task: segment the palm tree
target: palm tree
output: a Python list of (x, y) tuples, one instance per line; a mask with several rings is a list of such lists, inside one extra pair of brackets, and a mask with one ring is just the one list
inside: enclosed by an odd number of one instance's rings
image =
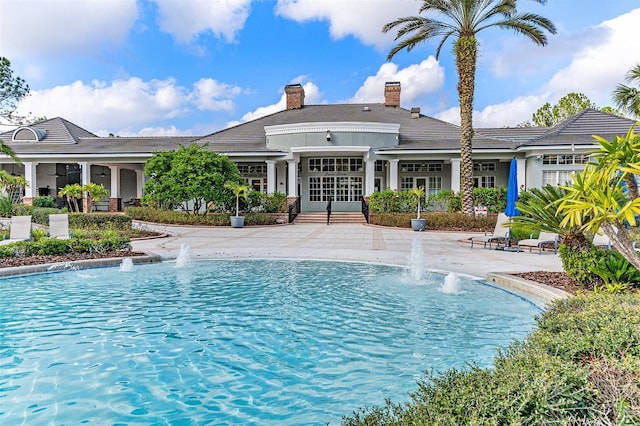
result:
[[(615, 105), (623, 112), (628, 114), (636, 118), (640, 118), (640, 90), (634, 87), (630, 87), (623, 84), (618, 84), (612, 95)], [(628, 71), (625, 80), (628, 82), (637, 82), (640, 86), (640, 64), (636, 64), (632, 69)]]
[[(384, 25), (382, 31), (386, 33), (399, 26), (395, 39), (398, 43), (389, 53), (387, 59), (391, 60), (400, 50), (410, 51), (420, 44), (435, 38), (441, 38), (436, 51), (437, 60), (445, 42), (451, 37), (455, 37), (454, 50), (458, 75), (458, 89), (461, 123), (460, 145), (461, 165), (461, 189), (463, 212), (467, 214), (473, 214), (473, 169), (472, 148), (473, 126), (472, 121), (473, 103), (478, 46), (477, 34), (482, 30), (492, 27), (512, 30), (527, 37), (539, 45), (547, 45), (547, 40), (544, 31), (556, 34), (556, 28), (550, 20), (539, 15), (530, 13), (518, 13), (517, 8), (517, 0), (423, 0), (419, 13), (435, 15), (436, 17), (421, 16), (403, 17)], [(533, 0), (543, 4), (547, 0)]]

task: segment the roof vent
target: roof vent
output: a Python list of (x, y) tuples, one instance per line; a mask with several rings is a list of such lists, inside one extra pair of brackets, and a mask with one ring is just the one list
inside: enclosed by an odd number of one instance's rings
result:
[(411, 110), (411, 118), (414, 119), (419, 118), (420, 116), (420, 108), (418, 107), (412, 107)]
[(367, 112), (365, 111), (370, 111), (370, 108), (368, 106), (364, 106), (363, 109), (363, 111)]

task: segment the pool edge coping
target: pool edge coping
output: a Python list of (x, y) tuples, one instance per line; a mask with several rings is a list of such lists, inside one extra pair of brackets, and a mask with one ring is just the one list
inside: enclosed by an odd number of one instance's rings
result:
[(491, 272), (487, 274), (486, 281), (513, 288), (542, 299), (547, 303), (557, 299), (569, 298), (570, 294), (560, 289), (537, 282), (516, 276), (508, 273)]
[(134, 264), (154, 263), (163, 261), (159, 255), (151, 254), (141, 256), (119, 257), (95, 259), (88, 259), (65, 262), (58, 262), (3, 268), (0, 269), (0, 278), (49, 272), (63, 271), (71, 269), (85, 269), (109, 266), (114, 266), (120, 264), (124, 258), (130, 258)]

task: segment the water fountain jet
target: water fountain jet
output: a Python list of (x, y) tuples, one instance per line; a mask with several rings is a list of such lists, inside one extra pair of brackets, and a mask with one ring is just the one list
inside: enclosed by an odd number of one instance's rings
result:
[(185, 243), (181, 243), (180, 251), (176, 259), (176, 267), (181, 268), (189, 266), (191, 262), (191, 249), (189, 245)]

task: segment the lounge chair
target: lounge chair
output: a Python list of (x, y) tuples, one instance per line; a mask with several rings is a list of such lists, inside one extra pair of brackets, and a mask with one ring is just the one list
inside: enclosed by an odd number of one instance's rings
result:
[(557, 250), (560, 236), (558, 234), (549, 232), (540, 232), (538, 238), (532, 238), (532, 234), (530, 239), (520, 240), (517, 245), (518, 251), (521, 251), (521, 246), (528, 246), (531, 253), (533, 247), (537, 247), (541, 255), (544, 244), (552, 244), (554, 249), (554, 253), (557, 253)]
[(475, 242), (482, 242), (485, 249), (489, 243), (489, 248), (490, 250), (493, 243), (499, 244), (500, 241), (507, 242), (509, 235), (509, 230), (505, 228), (504, 224), (509, 221), (509, 217), (503, 213), (499, 213), (497, 219), (495, 227), (492, 233), (485, 232), (485, 235), (481, 236), (477, 236), (471, 237), (471, 247), (472, 249)]
[(12, 216), (11, 219), (10, 230), (10, 234), (9, 239), (0, 241), (0, 245), (3, 245), (21, 241), (26, 241), (31, 239), (31, 227), (32, 223), (30, 214), (26, 216)]
[(592, 242), (594, 246), (604, 248), (611, 249), (612, 245), (610, 239), (604, 234), (596, 233), (593, 238)]
[(50, 238), (65, 239), (70, 239), (69, 229), (69, 225), (68, 214), (50, 214), (49, 217), (49, 234)]

